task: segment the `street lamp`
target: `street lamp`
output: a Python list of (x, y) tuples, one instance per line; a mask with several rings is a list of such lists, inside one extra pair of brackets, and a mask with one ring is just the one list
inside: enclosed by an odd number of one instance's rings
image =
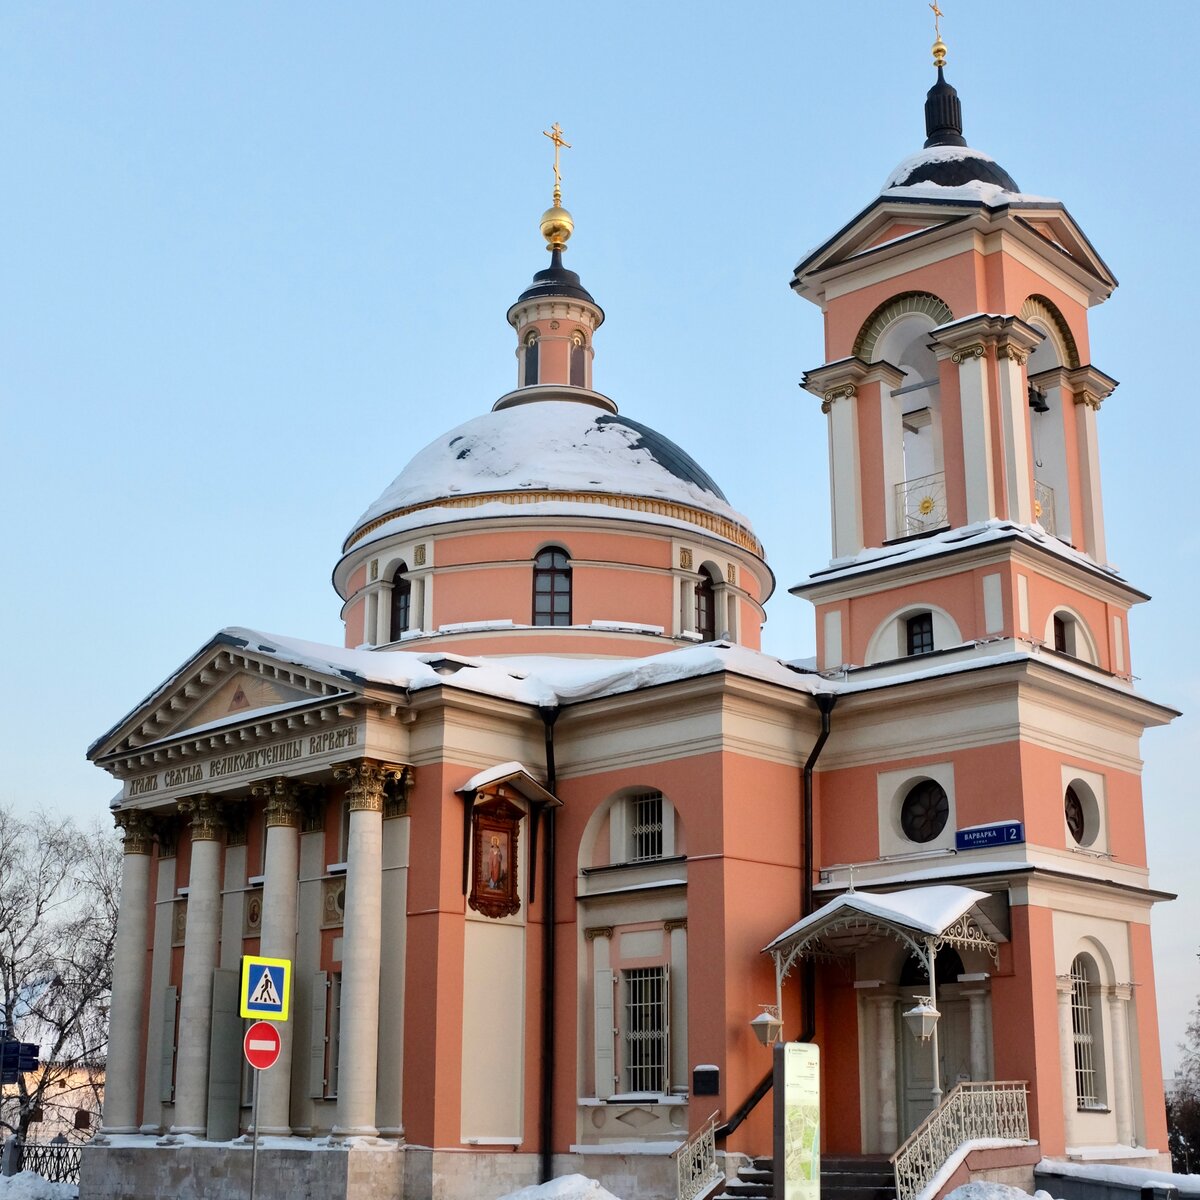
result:
[(932, 1040), (932, 1089), (933, 1105), (935, 1110), (939, 1107), (942, 1095), (940, 1083), (940, 1072), (937, 1027), (940, 1014), (935, 1005), (933, 996), (913, 996), (917, 1002), (913, 1008), (903, 1013), (903, 1018), (914, 1035), (922, 1044)]
[(756, 1037), (762, 1045), (770, 1047), (782, 1041), (783, 1023), (780, 1017), (778, 1005), (764, 1005), (759, 1015), (752, 1019), (749, 1023)]

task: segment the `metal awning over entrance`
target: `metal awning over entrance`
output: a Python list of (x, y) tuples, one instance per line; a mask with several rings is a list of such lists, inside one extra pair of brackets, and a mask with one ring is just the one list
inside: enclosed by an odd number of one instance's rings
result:
[(785, 930), (763, 949), (775, 960), (777, 979), (780, 984), (798, 960), (805, 957), (827, 960), (851, 958), (858, 950), (882, 938), (892, 938), (908, 946), (930, 969), (933, 957), (943, 946), (971, 950), (983, 950), (998, 963), (998, 943), (1007, 940), (979, 906), (990, 897), (985, 893), (959, 886), (941, 885), (883, 893), (846, 892)]

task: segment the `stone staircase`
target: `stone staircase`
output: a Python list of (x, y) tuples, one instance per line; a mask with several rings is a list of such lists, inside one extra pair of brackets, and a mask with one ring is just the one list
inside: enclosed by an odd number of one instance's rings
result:
[[(821, 1200), (896, 1200), (894, 1175), (887, 1156), (823, 1156), (821, 1162)], [(735, 1179), (726, 1182), (723, 1189), (714, 1196), (712, 1200), (753, 1200), (758, 1197), (773, 1200), (774, 1195), (772, 1159), (754, 1158), (741, 1166)]]

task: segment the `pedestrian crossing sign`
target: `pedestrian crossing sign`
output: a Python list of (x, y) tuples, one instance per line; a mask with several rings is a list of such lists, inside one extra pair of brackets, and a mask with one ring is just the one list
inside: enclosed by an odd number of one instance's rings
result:
[(289, 1012), (291, 976), (292, 963), (288, 960), (243, 955), (242, 962), (239, 1014), (244, 1018), (283, 1022), (288, 1020)]

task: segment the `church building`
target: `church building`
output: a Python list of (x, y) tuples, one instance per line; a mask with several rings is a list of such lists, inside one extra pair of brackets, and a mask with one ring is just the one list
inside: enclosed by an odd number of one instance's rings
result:
[[(821, 1152), (832, 1157), (894, 1156), (901, 1200), (943, 1175), (1028, 1179), (1041, 1158), (1169, 1168), (1152, 963), (1148, 880), (1140, 774), (1142, 732), (1178, 715), (1134, 689), (1128, 612), (1147, 598), (1107, 562), (1098, 439), (1115, 381), (1093, 363), (1087, 316), (1117, 282), (1062, 202), (1024, 193), (995, 159), (969, 147), (939, 37), (923, 147), (893, 170), (879, 195), (796, 266), (790, 286), (823, 314), (825, 358), (803, 380), (827, 420), (832, 557), (790, 590), (815, 608), (817, 659), (787, 662), (760, 652), (760, 628), (775, 581), (751, 522), (681, 447), (606, 396), (596, 355), (605, 313), (564, 258), (574, 225), (561, 200), (555, 127), (555, 201), (540, 222), (550, 259), (506, 311), (517, 349), (514, 388), (419, 452), (350, 526), (332, 570), (346, 633), (341, 647), (232, 627), (216, 634), (88, 750), (117, 781), (125, 851), (103, 1130), (84, 1153), (82, 1200), (164, 1195), (193, 1200), (247, 1195), (256, 1085), (259, 1198), (489, 1200), (541, 1179), (577, 1171), (637, 1200), (705, 1196), (772, 1150), (771, 1041), (815, 1042), (821, 1059)], [(257, 1078), (243, 1060), (238, 995), (242, 955), (288, 959), (295, 967), (279, 1062)], [(935, 1107), (971, 1132), (932, 1165), (923, 1131)]]

